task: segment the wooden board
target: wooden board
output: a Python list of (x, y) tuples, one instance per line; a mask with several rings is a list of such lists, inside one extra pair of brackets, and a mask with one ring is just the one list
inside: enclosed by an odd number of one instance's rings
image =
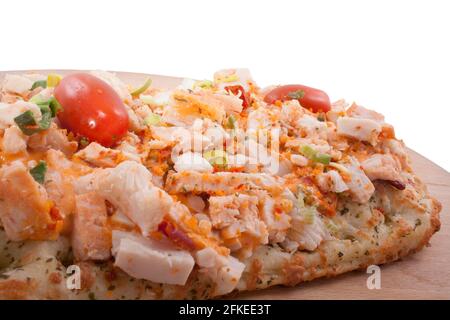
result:
[[(366, 282), (369, 275), (362, 271), (350, 272), (334, 278), (326, 279), (318, 279), (308, 283), (304, 283), (292, 288), (277, 287), (255, 292), (244, 293), (232, 298), (251, 299), (384, 299), (450, 299), (450, 173), (413, 151), (410, 151), (414, 169), (421, 178), (427, 183), (430, 193), (442, 203), (443, 209), (441, 213), (441, 230), (431, 238), (431, 246), (414, 255), (404, 258), (403, 260), (381, 266), (381, 290), (367, 290)], [(116, 72), (127, 83), (137, 86), (150, 76), (153, 80), (153, 85), (162, 88), (173, 88), (182, 82), (181, 78), (133, 73)], [(64, 74), (73, 71), (69, 70), (40, 70), (35, 72), (45, 74), (52, 72)], [(11, 71), (15, 73), (24, 73), (24, 71)]]

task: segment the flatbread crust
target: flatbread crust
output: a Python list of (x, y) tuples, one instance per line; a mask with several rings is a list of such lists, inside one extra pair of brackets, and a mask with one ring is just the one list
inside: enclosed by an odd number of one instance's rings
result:
[[(377, 265), (391, 262), (418, 251), (427, 245), (432, 235), (440, 229), (439, 213), (441, 209), (440, 203), (428, 195), (425, 185), (415, 176), (415, 190), (398, 191), (382, 184), (377, 184), (374, 200), (370, 202), (364, 210), (371, 210), (380, 204), (381, 199), (391, 205), (391, 210), (384, 215), (392, 218), (376, 224), (372, 228), (360, 229), (358, 239), (333, 240), (325, 241), (313, 252), (301, 251), (292, 254), (277, 246), (263, 245), (249, 258), (245, 261), (246, 268), (235, 292), (256, 290), (278, 285), (294, 286), (300, 283), (322, 277), (332, 277), (352, 270), (363, 269), (370, 265)], [(71, 252), (69, 241), (62, 236), (56, 241), (11, 242), (7, 240), (4, 231), (0, 229), (0, 247), (5, 248), (0, 254), (0, 268), (8, 268), (7, 277), (0, 278), (0, 299), (199, 299), (214, 298), (214, 283), (195, 268), (185, 286), (159, 284), (133, 278), (113, 266), (111, 262), (102, 263), (84, 262), (78, 264), (81, 270), (81, 290), (70, 290), (65, 286), (69, 276), (65, 271), (71, 259)], [(344, 213), (350, 215), (355, 214), (355, 210)], [(373, 219), (371, 215), (368, 220)]]

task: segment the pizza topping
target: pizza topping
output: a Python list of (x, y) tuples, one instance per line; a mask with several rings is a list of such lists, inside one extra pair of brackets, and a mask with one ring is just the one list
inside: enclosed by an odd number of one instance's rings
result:
[(302, 85), (283, 85), (275, 88), (266, 94), (264, 98), (264, 101), (270, 104), (274, 104), (278, 101), (294, 100), (298, 100), (303, 107), (308, 109), (314, 112), (326, 112), (330, 110), (330, 101), (328, 95), (323, 91)]
[(350, 158), (350, 162), (345, 164), (344, 165), (348, 171), (348, 174), (346, 183), (349, 189), (351, 195), (354, 200), (360, 203), (366, 203), (371, 197), (375, 190), (373, 185), (362, 169), (360, 164), (356, 158)]
[(367, 119), (362, 119), (347, 117), (341, 117), (337, 119), (337, 133), (340, 135), (371, 143), (374, 146), (377, 142), (378, 136), (381, 132), (381, 125), (377, 122), (373, 120)]
[(156, 230), (164, 215), (166, 214), (173, 203), (172, 198), (163, 190), (154, 186), (152, 182), (152, 174), (142, 165), (133, 161), (124, 161), (114, 168), (100, 169), (93, 173), (79, 178), (75, 185), (76, 191), (82, 193), (92, 191), (96, 192), (116, 207), (126, 214), (129, 219), (138, 225), (143, 235), (148, 236), (151, 232)]
[(21, 95), (25, 95), (32, 87), (33, 86), (33, 82), (29, 77), (13, 74), (6, 74), (3, 80), (2, 87), (4, 91)]
[(237, 97), (242, 100), (242, 106), (243, 108), (247, 108), (250, 104), (248, 95), (245, 91), (244, 88), (240, 85), (236, 85), (232, 86), (226, 86), (225, 89), (228, 93)]
[(50, 213), (53, 204), (49, 200), (45, 190), (32, 176), (26, 167), (20, 161), (16, 161), (8, 165), (3, 165), (0, 170), (0, 204), (0, 218), (3, 226), (9, 238), (16, 241), (29, 239), (33, 240), (56, 239), (62, 226), (62, 221), (53, 218)]
[(179, 285), (184, 285), (194, 266), (194, 259), (188, 251), (179, 250), (167, 243), (158, 242), (125, 232), (113, 231), (112, 239), (113, 243), (113, 247), (112, 251), (115, 257), (115, 265), (133, 277), (139, 279), (144, 279), (159, 283), (163, 283)]
[(237, 259), (232, 256), (225, 257), (219, 254), (210, 248), (206, 248), (197, 252), (195, 256), (197, 264), (201, 267), (200, 272), (204, 273), (214, 280), (215, 284), (214, 293), (216, 295), (223, 295), (229, 293), (235, 289), (240, 279), (245, 268), (245, 264), (242, 263)]
[(44, 89), (47, 88), (47, 81), (45, 80), (38, 80), (34, 82), (30, 89), (31, 90), (33, 90), (39, 87)]
[(47, 170), (47, 165), (45, 161), (40, 161), (38, 164), (31, 169), (30, 168), (30, 173), (32, 177), (33, 177), (35, 181), (41, 184), (43, 184), (45, 179), (45, 175)]
[(320, 153), (316, 151), (311, 147), (307, 145), (303, 145), (300, 150), (303, 155), (307, 158), (315, 162), (321, 163), (326, 165), (330, 163), (331, 157), (330, 155), (322, 153)]
[(1, 147), (2, 151), (6, 154), (15, 154), (19, 153), (26, 152), (27, 146), (28, 137), (22, 133), (22, 131), (16, 126), (12, 126), (5, 129), (4, 132), (3, 138), (1, 142)]
[(58, 118), (62, 126), (77, 135), (83, 136), (87, 138), (91, 141), (95, 141), (107, 147), (114, 145), (126, 134), (129, 124), (129, 120), (127, 110), (120, 98), (111, 86), (100, 79), (92, 75), (84, 73), (79, 73), (66, 76), (55, 89), (55, 97), (63, 107), (62, 111), (58, 113)]
[(46, 87), (52, 88), (57, 86), (60, 82), (62, 78), (60, 75), (56, 74), (48, 74), (46, 83)]
[(400, 183), (403, 179), (400, 174), (401, 170), (399, 166), (398, 162), (395, 161), (393, 157), (389, 155), (375, 154), (363, 161), (361, 165), (364, 171), (369, 178), (369, 179), (373, 181), (377, 180), (400, 181)]
[(200, 154), (198, 153), (187, 152), (179, 156), (174, 165), (174, 169), (178, 172), (186, 171), (207, 172), (212, 172), (213, 168), (208, 160)]
[(340, 193), (349, 190), (348, 186), (346, 184), (340, 174), (335, 170), (331, 170), (324, 173), (320, 174), (316, 176), (318, 186), (324, 193), (329, 192)]
[(29, 136), (36, 133), (49, 129), (51, 125), (52, 120), (61, 109), (61, 106), (55, 98), (52, 98), (47, 100), (36, 102), (39, 108), (41, 113), (41, 117), (39, 121), (36, 120), (34, 114), (31, 110), (28, 110), (14, 118), (14, 121), (24, 134)]
[(95, 142), (92, 142), (85, 147), (74, 155), (75, 157), (83, 160), (95, 166), (102, 167), (115, 167), (120, 163), (126, 160), (132, 160), (135, 158), (119, 150), (107, 148)]
[(111, 254), (111, 231), (107, 224), (107, 214), (105, 202), (98, 194), (92, 192), (76, 196), (76, 210), (74, 216), (72, 236), (72, 245), (75, 258), (79, 261), (84, 260), (107, 260)]
[(150, 78), (148, 78), (142, 86), (138, 88), (131, 92), (132, 97), (137, 97), (141, 94), (145, 92), (150, 87), (152, 83), (152, 79)]

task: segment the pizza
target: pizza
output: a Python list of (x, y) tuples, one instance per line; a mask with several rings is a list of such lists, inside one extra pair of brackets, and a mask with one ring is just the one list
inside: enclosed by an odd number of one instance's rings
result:
[(382, 115), (361, 105), (340, 100), (332, 103), (324, 91), (301, 85), (279, 85), (259, 88), (246, 69), (226, 69), (215, 73), (212, 80), (184, 79), (176, 88), (153, 87), (151, 77), (139, 87), (130, 86), (113, 73), (101, 71), (43, 75), (35, 73), (5, 74), (0, 87), (0, 299), (207, 299), (279, 285), (289, 286), (393, 261), (422, 249), (439, 229), (440, 203), (428, 194), (426, 186), (413, 171), (406, 147)]

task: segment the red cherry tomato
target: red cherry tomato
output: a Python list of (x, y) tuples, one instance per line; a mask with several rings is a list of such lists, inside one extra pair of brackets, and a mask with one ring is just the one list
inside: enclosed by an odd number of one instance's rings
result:
[(90, 141), (96, 141), (104, 146), (109, 147), (113, 145), (127, 133), (129, 120), (127, 111), (121, 99), (111, 86), (95, 76), (85, 73), (76, 73), (64, 77), (55, 89), (54, 94), (56, 99), (61, 105), (63, 110), (58, 113), (57, 116), (62, 126), (77, 135), (83, 136)]
[(309, 109), (313, 112), (326, 112), (331, 109), (331, 105), (330, 100), (327, 94), (321, 90), (302, 85), (285, 85), (277, 87), (272, 90), (264, 97), (264, 101), (270, 104), (274, 103), (278, 100), (282, 101), (291, 100), (295, 99), (299, 101), (302, 106)]

